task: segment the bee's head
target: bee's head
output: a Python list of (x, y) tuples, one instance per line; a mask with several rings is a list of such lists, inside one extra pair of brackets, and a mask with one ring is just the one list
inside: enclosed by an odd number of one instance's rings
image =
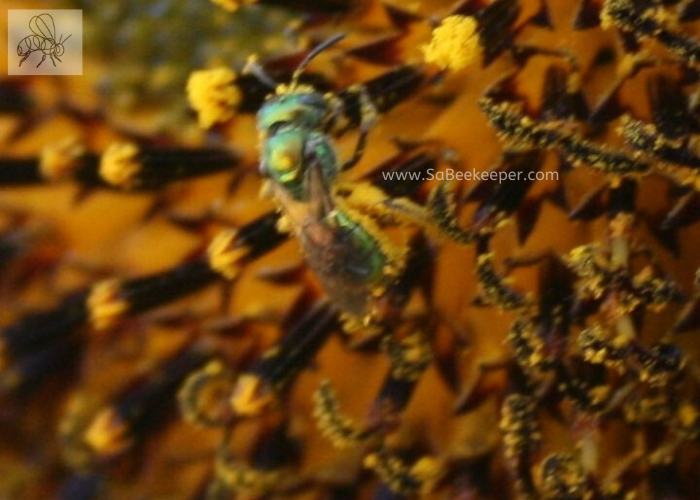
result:
[[(319, 45), (310, 52), (298, 66), (289, 85), (276, 85), (276, 93), (267, 100), (257, 115), (257, 125), (263, 141), (272, 136), (287, 125), (293, 128), (299, 128), (309, 130), (318, 130), (323, 127), (329, 111), (329, 104), (327, 99), (312, 87), (298, 82), (300, 78), (310, 61), (319, 54), (342, 39), (345, 35), (339, 34)], [(274, 82), (262, 69), (253, 63), (250, 68), (256, 71), (263, 82), (267, 83)]]
[(276, 95), (267, 101), (257, 114), (257, 122), (258, 130), (267, 137), (271, 136), (285, 126), (309, 130), (318, 130), (323, 124), (328, 111), (328, 105), (324, 96), (316, 92), (311, 87), (300, 92), (284, 93)]

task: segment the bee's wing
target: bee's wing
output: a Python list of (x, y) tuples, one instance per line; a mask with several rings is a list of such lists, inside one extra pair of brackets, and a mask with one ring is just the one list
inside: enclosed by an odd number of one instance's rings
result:
[(322, 219), (335, 208), (331, 194), (331, 189), (323, 175), (322, 168), (319, 160), (316, 156), (312, 156), (309, 160), (309, 164), (306, 179), (306, 191), (308, 194), (309, 203), (313, 206), (312, 210), (317, 210), (317, 216)]
[(36, 35), (46, 39), (55, 39), (55, 26), (53, 18), (50, 14), (41, 14), (41, 15), (32, 17), (29, 24), (30, 30)]

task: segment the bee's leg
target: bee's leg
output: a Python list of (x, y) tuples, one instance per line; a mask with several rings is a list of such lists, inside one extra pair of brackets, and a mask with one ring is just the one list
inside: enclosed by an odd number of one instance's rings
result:
[(337, 186), (337, 192), (347, 199), (349, 205), (368, 214), (385, 223), (406, 223), (424, 227), (437, 228), (440, 232), (458, 243), (467, 244), (473, 243), (475, 234), (470, 229), (461, 227), (458, 222), (456, 205), (454, 201), (454, 194), (451, 188), (444, 184), (439, 185), (431, 192), (426, 208), (404, 197), (397, 198), (389, 196), (379, 188), (366, 183), (344, 183)]
[(21, 68), (22, 63), (31, 55), (31, 51), (28, 51), (20, 61), (19, 65)]
[(62, 61), (55, 53), (51, 55), (53, 56), (52, 57), (59, 61), (59, 62), (63, 62)]
[(373, 125), (375, 124), (378, 112), (367, 91), (364, 86), (360, 86), (357, 91), (359, 96), (361, 108), (361, 120), (358, 141), (352, 157), (341, 166), (341, 171), (347, 170), (355, 166), (361, 158), (365, 149), (369, 132)]
[(54, 66), (55, 67), (56, 67), (56, 63), (53, 57), (54, 57), (51, 53), (49, 56)]
[(422, 226), (432, 226), (430, 216), (425, 208), (407, 198), (394, 198), (388, 195), (381, 189), (368, 183), (354, 182), (338, 183), (334, 188), (337, 194), (346, 200), (347, 205), (385, 223), (405, 223)]
[(36, 67), (38, 68), (43, 63), (46, 58), (46, 54), (45, 53), (42, 57), (42, 58), (40, 62)]

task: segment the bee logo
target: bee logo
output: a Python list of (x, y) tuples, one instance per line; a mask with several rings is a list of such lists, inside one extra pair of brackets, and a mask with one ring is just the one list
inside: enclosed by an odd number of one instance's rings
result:
[(60, 58), (65, 52), (64, 43), (73, 35), (69, 35), (63, 40), (63, 34), (57, 42), (56, 37), (56, 32), (54, 20), (50, 14), (45, 13), (40, 15), (32, 17), (29, 22), (29, 29), (33, 34), (27, 36), (20, 41), (17, 47), (17, 55), (23, 58), (20, 60), (19, 67), (34, 51), (40, 51), (43, 55), (41, 60), (36, 67), (38, 68), (45, 60), (48, 55), (55, 67), (57, 61), (62, 62)]

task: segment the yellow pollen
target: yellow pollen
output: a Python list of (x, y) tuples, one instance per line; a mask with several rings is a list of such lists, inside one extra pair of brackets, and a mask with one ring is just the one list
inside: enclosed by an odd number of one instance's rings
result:
[(87, 301), (90, 317), (90, 322), (95, 330), (104, 330), (113, 326), (129, 309), (129, 303), (120, 297), (121, 289), (119, 280), (113, 279), (104, 281), (95, 285), (92, 289)]
[(476, 20), (472, 17), (454, 15), (446, 18), (442, 21), (441, 25), (433, 30), (432, 38), (429, 44), (422, 47), (426, 62), (433, 63), (442, 68), (457, 71), (477, 63), (480, 59), (482, 50), (477, 30), (478, 26)]
[(273, 402), (273, 396), (265, 386), (263, 381), (257, 376), (252, 374), (245, 374), (240, 376), (234, 393), (230, 399), (231, 406), (238, 415), (245, 416), (254, 416), (259, 414), (269, 405)]
[(40, 170), (44, 178), (53, 181), (57, 181), (69, 179), (80, 164), (80, 159), (85, 153), (85, 148), (81, 141), (76, 137), (70, 137), (55, 144), (48, 145), (42, 150), (40, 158)]
[(141, 170), (141, 165), (138, 158), (139, 152), (139, 147), (132, 143), (117, 143), (110, 146), (103, 154), (100, 162), (99, 173), (102, 179), (111, 185), (123, 188), (130, 189), (136, 187), (138, 176)]
[(129, 436), (129, 428), (116, 412), (113, 408), (108, 408), (98, 413), (84, 434), (84, 440), (87, 445), (95, 451), (104, 456), (115, 456), (127, 450), (133, 442)]
[(252, 4), (257, 2), (257, 0), (212, 0), (213, 3), (217, 5), (230, 12), (234, 12), (240, 8), (244, 4)]
[(230, 281), (234, 279), (239, 275), (241, 261), (248, 252), (247, 248), (243, 246), (236, 246), (237, 231), (233, 230), (225, 230), (218, 233), (213, 239), (207, 250), (210, 267)]
[(198, 113), (199, 125), (203, 128), (209, 128), (215, 124), (227, 121), (233, 117), (237, 106), (241, 99), (240, 91), (235, 85), (236, 73), (228, 68), (222, 67), (217, 69), (195, 71), (190, 76), (187, 83), (187, 94), (190, 105)]

